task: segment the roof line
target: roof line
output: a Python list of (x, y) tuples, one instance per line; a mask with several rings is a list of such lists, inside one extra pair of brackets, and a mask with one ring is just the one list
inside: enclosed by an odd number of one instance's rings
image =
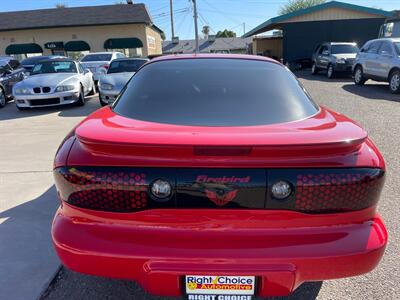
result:
[(282, 22), (295, 17), (314, 12), (320, 10), (333, 7), (346, 9), (369, 13), (369, 14), (380, 15), (385, 17), (389, 17), (393, 16), (393, 13), (385, 10), (367, 7), (353, 4), (336, 1), (332, 1), (317, 5), (290, 13), (279, 16), (272, 18), (261, 24), (256, 27), (243, 35), (242, 37), (248, 37), (253, 35), (260, 30), (270, 25)]

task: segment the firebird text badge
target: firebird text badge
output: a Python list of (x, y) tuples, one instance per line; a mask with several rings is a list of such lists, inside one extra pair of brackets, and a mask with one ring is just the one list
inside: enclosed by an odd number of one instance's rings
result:
[(208, 199), (210, 200), (218, 206), (223, 206), (235, 199), (239, 190), (230, 187), (226, 185), (228, 184), (243, 183), (247, 183), (251, 180), (250, 176), (244, 177), (229, 176), (217, 177), (210, 177), (206, 175), (199, 175), (196, 179), (196, 183), (203, 184), (205, 187), (204, 191)]

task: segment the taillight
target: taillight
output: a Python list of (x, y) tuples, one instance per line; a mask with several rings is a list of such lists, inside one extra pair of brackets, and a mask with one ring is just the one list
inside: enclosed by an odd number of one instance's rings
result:
[(106, 64), (101, 67), (105, 69), (108, 70), (109, 66), (110, 65)]
[(88, 209), (115, 212), (132, 212), (154, 208), (231, 208), (291, 210), (306, 213), (329, 213), (361, 210), (376, 205), (379, 199), (384, 182), (384, 171), (378, 168), (282, 169), (228, 169), (140, 168), (118, 167), (59, 167), (54, 170), (55, 181), (58, 193), (62, 201), (74, 206)]
[(351, 169), (302, 169), (280, 170), (271, 170), (269, 173), (269, 182), (273, 183), (278, 182), (283, 179), (290, 182), (294, 190), (287, 199), (278, 199), (274, 197), (272, 189), (273, 185), (270, 186), (270, 195), (267, 203), (267, 207), (289, 209), (297, 211), (311, 213), (330, 212), (351, 211), (364, 209), (372, 206), (376, 204), (379, 198), (384, 182), (384, 171), (380, 169), (370, 168), (353, 168)]
[[(158, 179), (148, 175), (150, 170), (130, 168), (115, 168), (111, 167), (107, 168), (85, 167), (62, 167), (54, 170), (55, 180), (59, 196), (62, 200), (74, 206), (95, 210), (115, 212), (132, 212), (149, 208), (164, 207), (170, 207), (174, 203), (163, 201), (157, 201), (149, 197), (149, 187), (153, 181)], [(164, 174), (163, 178), (168, 177), (168, 174)]]

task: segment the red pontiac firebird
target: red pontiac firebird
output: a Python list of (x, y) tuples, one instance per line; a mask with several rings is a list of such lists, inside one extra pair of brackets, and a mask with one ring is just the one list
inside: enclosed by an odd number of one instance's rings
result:
[(291, 72), (278, 62), (258, 56), (232, 55), (185, 55), (160, 57), (145, 64), (130, 80), (113, 106), (100, 109), (81, 122), (65, 139), (56, 155), (54, 169), (55, 182), (61, 203), (53, 222), (52, 235), (56, 251), (66, 267), (78, 272), (137, 281), (150, 293), (167, 296), (185, 296), (189, 299), (235, 299), (246, 300), (256, 296), (288, 295), (304, 282), (355, 276), (371, 271), (381, 260), (387, 241), (387, 230), (376, 209), (385, 178), (384, 159), (363, 128), (347, 117), (316, 104)]

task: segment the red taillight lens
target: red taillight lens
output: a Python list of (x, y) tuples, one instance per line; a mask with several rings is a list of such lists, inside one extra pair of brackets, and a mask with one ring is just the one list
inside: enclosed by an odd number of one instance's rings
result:
[(365, 209), (374, 205), (378, 202), (384, 182), (384, 171), (380, 169), (370, 168), (355, 168), (351, 169), (310, 169), (288, 170), (284, 171), (280, 170), (270, 172), (269, 180), (273, 181), (278, 179), (285, 178), (291, 182), (294, 187), (294, 193), (287, 200), (274, 205), (274, 202), (279, 203), (279, 200), (275, 199), (271, 196), (268, 203), (272, 203), (274, 208), (285, 207), (293, 210), (312, 213), (350, 211)]
[(116, 172), (104, 170), (84, 170), (76, 168), (57, 168), (54, 173), (57, 189), (62, 200), (74, 206), (96, 210), (119, 212), (130, 212), (146, 208), (148, 205), (146, 174), (140, 172), (120, 170)]
[(107, 70), (108, 70), (109, 66), (110, 65), (105, 64), (107, 65), (103, 65), (102, 67)]

